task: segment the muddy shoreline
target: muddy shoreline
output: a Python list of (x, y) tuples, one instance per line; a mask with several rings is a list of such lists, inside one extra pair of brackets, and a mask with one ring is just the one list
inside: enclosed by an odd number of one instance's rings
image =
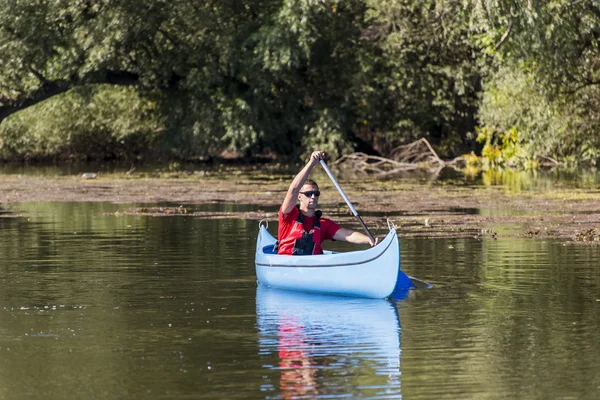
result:
[[(339, 180), (344, 189), (367, 224), (377, 232), (385, 231), (389, 220), (397, 225), (400, 236), (438, 237), (488, 237), (517, 236), (525, 238), (550, 238), (573, 244), (600, 245), (600, 188), (577, 189), (562, 187), (541, 190), (513, 191), (504, 186), (469, 185), (440, 182), (426, 182), (407, 179), (376, 181), (362, 176)], [(215, 174), (191, 173), (136, 174), (112, 174), (100, 175), (95, 179), (84, 179), (80, 176), (52, 176), (0, 175), (0, 217), (20, 217), (18, 202), (110, 202), (123, 204), (122, 214), (175, 215), (183, 217), (265, 219), (276, 220), (276, 211), (285, 193), (291, 177), (272, 171), (268, 173), (231, 170)], [(323, 193), (320, 200), (321, 208), (325, 214), (348, 226), (358, 229), (358, 225), (333, 185), (323, 175), (318, 178)], [(204, 212), (192, 211), (194, 205), (211, 203), (258, 204), (258, 210), (250, 212)]]

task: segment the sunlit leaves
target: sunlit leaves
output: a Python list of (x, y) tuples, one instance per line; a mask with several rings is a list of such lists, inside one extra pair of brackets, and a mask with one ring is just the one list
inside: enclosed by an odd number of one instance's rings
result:
[(598, 47), (600, 36), (600, 4), (594, 0), (573, 1), (559, 0), (548, 2), (516, 2), (499, 0), (482, 2), (487, 8), (482, 23), (483, 30), (504, 25), (509, 30), (504, 42), (498, 41), (495, 46), (495, 60), (498, 66), (486, 78), (483, 101), (479, 114), (482, 125), (499, 133), (513, 128), (518, 130), (535, 155), (563, 159), (577, 159), (594, 164), (600, 160), (597, 150), (600, 143), (598, 116), (594, 109), (600, 102), (600, 55)]
[(0, 127), (0, 157), (19, 159), (52, 159), (58, 156), (71, 156), (77, 158), (113, 158), (136, 159), (137, 155), (157, 155), (165, 140), (164, 135), (165, 123), (156, 112), (157, 101), (145, 96), (140, 96), (131, 88), (122, 87), (116, 88), (105, 85), (92, 85), (71, 90), (64, 95), (50, 99), (33, 108), (27, 109), (6, 120)]
[[(360, 142), (384, 153), (401, 143), (428, 136), (443, 156), (455, 154), (465, 147), (478, 124), (498, 134), (514, 128), (525, 142), (532, 143), (539, 154), (567, 154), (581, 148), (586, 158), (594, 158), (598, 123), (595, 113), (585, 113), (600, 103), (599, 10), (595, 0), (572, 1), (452, 0), (209, 0), (198, 2), (183, 0), (5, 0), (0, 5), (0, 112), (5, 140), (52, 140), (26, 133), (38, 129), (34, 111), (18, 118), (22, 122), (4, 120), (5, 116), (57, 93), (102, 82), (129, 86), (133, 97), (156, 104), (151, 110), (134, 107), (132, 111), (157, 118), (164, 128), (163, 149), (176, 157), (208, 156), (230, 149), (246, 155), (266, 152), (295, 157), (321, 146), (333, 154), (350, 151)], [(155, 132), (149, 117), (146, 127), (139, 125), (124, 123), (93, 125), (101, 137), (117, 137), (126, 131)], [(53, 115), (51, 121), (88, 112), (82, 100), (66, 114)], [(110, 107), (115, 119), (132, 120), (132, 114)], [(63, 129), (81, 129), (77, 125), (64, 121)]]

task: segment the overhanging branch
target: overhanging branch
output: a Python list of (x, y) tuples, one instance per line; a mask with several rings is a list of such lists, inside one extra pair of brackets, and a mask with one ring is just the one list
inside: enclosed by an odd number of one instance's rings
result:
[(136, 86), (139, 82), (139, 75), (126, 71), (98, 71), (88, 74), (84, 79), (77, 79), (54, 81), (42, 80), (40, 86), (34, 91), (23, 94), (21, 97), (13, 99), (3, 98), (0, 97), (0, 123), (9, 116), (52, 97), (63, 93), (75, 87), (90, 84), (109, 84), (123, 86)]
[(512, 6), (510, 12), (510, 17), (508, 25), (504, 33), (500, 39), (495, 45), (494, 47), (494, 51), (497, 51), (504, 42), (506, 41), (509, 36), (511, 32), (513, 21), (513, 15)]

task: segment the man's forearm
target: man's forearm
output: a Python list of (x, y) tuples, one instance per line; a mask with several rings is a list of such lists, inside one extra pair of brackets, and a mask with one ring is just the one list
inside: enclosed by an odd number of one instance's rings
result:
[(370, 240), (369, 237), (364, 234), (359, 232), (353, 231), (351, 234), (346, 237), (346, 241), (356, 244), (370, 244)]

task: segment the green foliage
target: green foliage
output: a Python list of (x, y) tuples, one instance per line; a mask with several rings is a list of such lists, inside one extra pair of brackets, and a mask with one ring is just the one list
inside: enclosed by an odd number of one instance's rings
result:
[(328, 157), (333, 160), (338, 159), (341, 155), (352, 151), (352, 146), (348, 138), (343, 134), (344, 130), (340, 122), (342, 115), (337, 115), (329, 110), (324, 110), (318, 121), (313, 126), (309, 128), (307, 134), (303, 139), (303, 146), (306, 150), (304, 157), (305, 159), (309, 158), (311, 152), (318, 149), (327, 153)]
[(164, 135), (164, 123), (156, 112), (157, 104), (155, 99), (140, 96), (136, 91), (130, 88), (117, 88), (107, 85), (96, 85), (77, 88), (63, 95), (54, 97), (34, 107), (29, 108), (8, 118), (0, 127), (0, 157), (7, 159), (48, 159), (60, 157), (87, 157), (96, 159), (111, 158), (135, 158), (139, 156), (157, 155), (160, 149), (161, 139)]
[(508, 0), (488, 0), (480, 3), (485, 10), (481, 14), (485, 17), (480, 19), (482, 29), (488, 32), (497, 32), (496, 44), (501, 42), (500, 33), (508, 32), (506, 39), (496, 51), (502, 55), (504, 61), (522, 61), (527, 67), (536, 69), (536, 78), (547, 90), (560, 93), (572, 91), (598, 82), (600, 61), (598, 53), (600, 34), (600, 4), (595, 0), (572, 1), (568, 0), (515, 2)]
[[(521, 66), (512, 68), (501, 68), (493, 75), (487, 81), (479, 113), (480, 122), (482, 126), (481, 130), (486, 138), (499, 138), (507, 132), (518, 132), (518, 146), (526, 148), (526, 152), (518, 152), (513, 155), (517, 164), (521, 164), (528, 159), (540, 159), (548, 157), (555, 159), (562, 159), (571, 154), (578, 160), (592, 164), (597, 163), (600, 144), (598, 116), (588, 112), (590, 104), (598, 104), (598, 89), (589, 88), (581, 92), (584, 96), (577, 95), (549, 96), (546, 89), (535, 77), (533, 73), (525, 71)], [(484, 150), (488, 153), (482, 155), (490, 159), (497, 159), (491, 148), (499, 143), (487, 141)]]
[(600, 137), (598, 113), (592, 111), (600, 102), (600, 55), (599, 51), (600, 27), (600, 4), (593, 0), (586, 0), (575, 2), (564, 0), (548, 2), (528, 2), (496, 1), (482, 1), (478, 7), (480, 30), (493, 39), (494, 47), (488, 46), (488, 53), (493, 54), (496, 67), (486, 76), (482, 103), (479, 111), (480, 125), (501, 133), (514, 127), (520, 134), (521, 140), (529, 145), (534, 157), (550, 157), (560, 159), (565, 163), (574, 161), (595, 164), (599, 161)]
[[(294, 159), (319, 146), (335, 157), (365, 144), (384, 155), (398, 145), (426, 136), (443, 157), (474, 149), (473, 132), (487, 132), (492, 141), (485, 151), (489, 159), (499, 160), (493, 146), (500, 146), (502, 163), (522, 164), (545, 156), (597, 163), (600, 153), (600, 114), (593, 111), (600, 107), (600, 7), (595, 0), (549, 2), (500, 0), (263, 0), (210, 0), (199, 2), (180, 0), (52, 0), (6, 0), (0, 3), (0, 158), (87, 157), (136, 157), (160, 155), (179, 159), (214, 156), (226, 150), (249, 156), (266, 152)], [(514, 146), (504, 142), (507, 132), (519, 132)]]
[(439, 145), (442, 155), (454, 154), (465, 141), (465, 134), (473, 129), (475, 124), (473, 116), (477, 106), (480, 77), (479, 67), (474, 59), (478, 51), (470, 37), (468, 21), (472, 6), (467, 2), (441, 1), (378, 1), (366, 1), (368, 8), (366, 15), (369, 25), (364, 35), (374, 43), (367, 48), (371, 51), (365, 61), (369, 63), (372, 73), (362, 89), (363, 102), (369, 109), (364, 111), (364, 117), (370, 128), (382, 132), (383, 152), (400, 144), (426, 136)]
[(512, 128), (502, 133), (498, 134), (487, 128), (481, 128), (476, 131), (478, 132), (477, 141), (484, 144), (482, 151), (482, 157), (486, 159), (488, 166), (495, 167), (512, 166), (510, 167), (521, 166), (532, 166), (530, 153), (524, 145), (517, 130)]

